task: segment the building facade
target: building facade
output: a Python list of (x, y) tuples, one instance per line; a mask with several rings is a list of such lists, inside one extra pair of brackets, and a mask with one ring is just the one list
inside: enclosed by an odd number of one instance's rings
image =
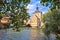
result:
[(37, 6), (36, 10), (32, 15), (30, 19), (27, 23), (29, 22), (29, 23), (32, 27), (33, 28), (40, 28), (41, 27), (43, 22), (42, 21), (42, 12), (39, 11)]

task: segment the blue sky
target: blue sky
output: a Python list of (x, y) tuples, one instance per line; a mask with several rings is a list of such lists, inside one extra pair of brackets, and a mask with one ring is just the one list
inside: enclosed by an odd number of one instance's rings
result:
[[(27, 7), (27, 9), (30, 9), (27, 11), (30, 15), (31, 16), (34, 11), (35, 13), (36, 7), (39, 7), (39, 11), (41, 11), (43, 13), (47, 12), (49, 9), (49, 7), (43, 6), (40, 2), (40, 0), (30, 0), (30, 2)], [(11, 0), (6, 1), (9, 2), (13, 0)], [(49, 5), (50, 5), (50, 4), (49, 3)]]
[(30, 2), (27, 7), (27, 9), (30, 9), (27, 11), (30, 15), (31, 16), (34, 11), (35, 11), (37, 6), (39, 7), (39, 11), (43, 12), (43, 13), (47, 12), (48, 9), (49, 11), (49, 7), (43, 6), (44, 5), (40, 4), (40, 0), (30, 0)]

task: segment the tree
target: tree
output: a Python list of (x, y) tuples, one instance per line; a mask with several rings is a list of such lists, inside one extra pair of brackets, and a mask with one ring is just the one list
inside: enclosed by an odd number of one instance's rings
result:
[[(53, 10), (54, 9), (59, 9), (60, 7), (60, 0), (41, 0), (41, 4), (46, 5), (44, 6), (48, 6)], [(51, 6), (49, 6), (49, 5), (50, 5)]]
[[(47, 23), (49, 31), (51, 31), (57, 34), (60, 34), (60, 11), (58, 10), (52, 10), (54, 11), (49, 11), (49, 12), (43, 15), (43, 22), (46, 23)], [(46, 25), (46, 27), (47, 27), (47, 26)], [(46, 28), (46, 30), (47, 30), (47, 29)]]
[[(14, 24), (14, 26), (18, 28), (19, 26), (20, 28), (20, 24), (23, 25), (24, 24), (23, 21), (28, 18), (29, 18), (29, 14), (27, 12), (26, 6), (27, 6), (30, 1), (31, 0), (0, 0), (0, 13), (4, 14), (3, 13), (6, 15), (10, 16), (10, 20), (13, 22), (10, 23)], [(8, 24), (8, 26), (9, 26), (9, 25)]]

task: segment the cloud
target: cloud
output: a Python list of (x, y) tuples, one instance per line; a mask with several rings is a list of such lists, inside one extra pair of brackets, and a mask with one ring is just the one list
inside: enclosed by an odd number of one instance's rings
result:
[(39, 2), (40, 1), (38, 1), (34, 3), (33, 2), (30, 4), (28, 4), (27, 9), (30, 9), (27, 11), (31, 16), (32, 14), (36, 9), (37, 5)]
[(38, 1), (34, 3), (32, 1), (32, 4), (28, 4), (27, 8), (29, 9), (33, 9), (37, 6), (38, 2), (40, 5), (40, 1)]
[(35, 4), (28, 4), (27, 9), (29, 10), (27, 11), (30, 15), (31, 16), (33, 12), (34, 12), (36, 7)]
[(39, 7), (39, 11), (43, 12), (44, 13), (50, 8), (46, 8), (48, 7), (42, 5), (41, 3), (40, 5), (40, 1), (32, 0), (34, 1), (31, 0), (30, 4), (28, 4), (27, 9), (30, 9), (27, 11), (30, 15), (31, 16), (34, 11), (35, 11), (37, 6)]
[(30, 9), (34, 8), (35, 5), (29, 4), (28, 3), (27, 9), (32, 10)]

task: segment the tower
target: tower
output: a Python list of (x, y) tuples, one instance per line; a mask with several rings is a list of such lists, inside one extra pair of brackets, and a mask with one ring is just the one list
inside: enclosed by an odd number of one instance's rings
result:
[(32, 28), (36, 28), (41, 26), (41, 20), (42, 12), (39, 11), (38, 7), (36, 7), (36, 11), (32, 14), (30, 22), (31, 20), (31, 23), (30, 23), (32, 27)]

